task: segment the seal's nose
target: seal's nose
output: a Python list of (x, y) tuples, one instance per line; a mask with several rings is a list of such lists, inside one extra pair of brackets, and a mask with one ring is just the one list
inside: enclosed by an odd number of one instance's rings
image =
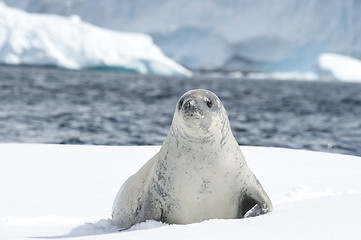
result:
[(198, 105), (197, 101), (191, 98), (186, 100), (185, 100), (183, 104), (182, 111), (184, 117), (188, 118), (192, 118), (199, 119), (203, 117), (203, 112)]
[(185, 110), (187, 111), (194, 110), (196, 104), (194, 100), (193, 99), (190, 99), (186, 100), (183, 104), (184, 111)]

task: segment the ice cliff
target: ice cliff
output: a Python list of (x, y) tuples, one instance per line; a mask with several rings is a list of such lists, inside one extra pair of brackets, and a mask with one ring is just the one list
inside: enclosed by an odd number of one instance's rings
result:
[(101, 28), (84, 22), (77, 16), (64, 17), (60, 16), (45, 14), (32, 14), (13, 8), (7, 6), (0, 2), (0, 63), (10, 64), (41, 65), (55, 66), (72, 69), (95, 68), (112, 68), (123, 71), (145, 74), (170, 75), (177, 75), (190, 76), (190, 72), (169, 58), (164, 55), (160, 48), (153, 43), (152, 38), (145, 34), (123, 33)]
[(105, 0), (101, 1), (93, 0), (6, 0), (7, 3), (31, 12), (60, 14), (65, 16), (78, 15), (84, 20), (103, 27), (121, 31), (140, 32), (150, 34), (166, 55), (188, 68), (199, 70), (243, 71), (268, 72), (315, 71), (319, 55), (327, 52), (347, 55), (361, 60), (361, 1), (353, 0), (332, 0), (328, 1), (318, 0), (271, 0), (267, 1), (259, 0), (250, 1), (246, 0), (214, 0), (198, 1), (176, 0), (169, 1), (165, 0), (148, 1), (144, 0)]

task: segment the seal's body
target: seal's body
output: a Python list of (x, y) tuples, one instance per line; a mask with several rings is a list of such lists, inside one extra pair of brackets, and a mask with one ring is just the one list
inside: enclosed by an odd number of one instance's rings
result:
[(227, 115), (222, 103), (215, 94), (206, 90), (191, 90), (183, 95), (178, 102), (171, 127), (168, 135), (159, 152), (152, 158), (135, 174), (126, 181), (119, 191), (113, 206), (112, 218), (117, 227), (121, 229), (126, 229), (137, 223), (151, 219), (173, 224), (185, 224), (203, 221), (209, 219), (232, 219), (258, 215), (266, 213), (272, 210), (272, 203), (257, 179), (248, 167), (236, 140), (232, 135)]

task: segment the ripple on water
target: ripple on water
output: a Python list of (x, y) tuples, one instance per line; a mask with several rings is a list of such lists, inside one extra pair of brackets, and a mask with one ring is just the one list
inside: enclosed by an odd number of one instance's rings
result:
[(198, 77), (188, 78), (129, 75), (100, 71), (70, 71), (51, 68), (19, 67), (0, 66), (0, 142), (21, 142), (77, 144), (136, 145), (160, 145), (167, 135), (177, 100), (186, 91), (196, 88), (204, 88), (215, 92), (222, 100), (228, 113), (233, 133), (240, 144), (296, 148), (361, 155), (361, 84), (329, 82), (304, 82), (210, 78)]

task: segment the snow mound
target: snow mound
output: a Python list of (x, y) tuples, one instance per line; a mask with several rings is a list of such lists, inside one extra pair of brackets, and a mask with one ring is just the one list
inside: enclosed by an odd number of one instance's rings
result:
[(62, 237), (73, 237), (80, 236), (95, 235), (109, 233), (118, 232), (118, 228), (114, 225), (112, 220), (108, 218), (109, 219), (102, 219), (96, 222), (92, 222), (86, 223), (71, 230), (69, 234)]
[(330, 77), (342, 81), (361, 82), (361, 60), (356, 59), (351, 57), (338, 54), (328, 53), (324, 53), (319, 56), (318, 61), (318, 67), (320, 71), (320, 76), (325, 75), (323, 76)]
[(100, 28), (82, 21), (78, 16), (71, 16), (67, 18), (53, 15), (37, 14), (30, 14), (23, 11), (8, 7), (3, 3), (0, 2), (0, 63), (56, 66), (71, 69), (94, 68), (113, 68), (119, 70), (144, 74), (169, 75), (174, 75), (191, 76), (190, 72), (163, 54), (160, 48), (155, 45), (150, 37), (144, 34), (126, 33), (122, 33), (110, 30)]
[(137, 224), (133, 226), (128, 230), (124, 230), (127, 231), (134, 231), (150, 229), (158, 228), (166, 226), (168, 226), (168, 224), (167, 224), (153, 220), (146, 220), (148, 221)]
[(136, 147), (56, 145), (44, 144), (0, 144), (0, 239), (22, 240), (29, 239), (74, 239), (94, 240), (145, 239), (240, 239), (266, 239), (270, 240), (297, 239), (326, 239), (331, 240), (342, 239), (357, 240), (361, 234), (359, 224), (361, 217), (361, 158), (354, 156), (277, 148), (241, 146), (242, 150), (249, 166), (261, 182), (274, 205), (274, 211), (265, 215), (244, 219), (232, 219), (228, 220), (216, 219), (188, 225), (169, 225), (154, 221), (149, 221), (136, 225), (125, 231), (118, 232), (109, 218), (114, 198), (123, 182), (136, 171), (159, 150), (159, 146), (140, 146)]

